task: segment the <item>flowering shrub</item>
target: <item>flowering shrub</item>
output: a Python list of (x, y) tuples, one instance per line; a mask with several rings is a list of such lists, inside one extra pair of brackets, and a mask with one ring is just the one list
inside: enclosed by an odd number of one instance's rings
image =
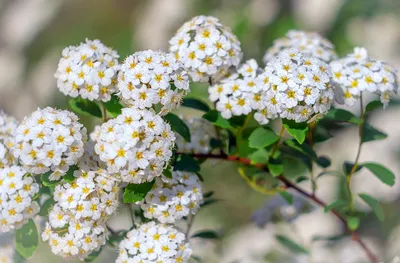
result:
[[(331, 43), (316, 33), (290, 31), (285, 38), (277, 40), (264, 57), (264, 65), (259, 65), (254, 58), (241, 63), (242, 55), (239, 39), (215, 17), (198, 16), (183, 25), (170, 41), (170, 53), (149, 50), (137, 52), (120, 62), (118, 53), (96, 40), (87, 40), (82, 44), (64, 49), (56, 72), (57, 86), (62, 93), (71, 97), (69, 105), (74, 112), (47, 107), (33, 112), (19, 124), (13, 117), (0, 112), (0, 232), (16, 231), (16, 245), (18, 253), (25, 258), (32, 257), (40, 237), (49, 244), (53, 253), (67, 259), (74, 258), (89, 261), (99, 255), (103, 246), (119, 244), (119, 255), (115, 262), (160, 263), (186, 263), (200, 260), (188, 245), (192, 238), (218, 239), (219, 232), (208, 230), (192, 233), (191, 228), (197, 211), (217, 201), (203, 186), (204, 178), (199, 174), (204, 159), (218, 159), (237, 163), (239, 174), (250, 187), (261, 194), (279, 196), (266, 209), (273, 212), (284, 199), (297, 209), (313, 203), (336, 216), (343, 224), (345, 231), (363, 250), (371, 262), (378, 262), (378, 258), (359, 236), (358, 229), (363, 215), (354, 208), (354, 195), (350, 187), (353, 176), (361, 169), (369, 169), (382, 183), (392, 186), (395, 182), (395, 175), (382, 165), (372, 162), (359, 163), (361, 146), (370, 141), (385, 139), (386, 135), (368, 123), (368, 114), (376, 108), (387, 106), (390, 96), (398, 90), (397, 72), (384, 62), (370, 58), (364, 48), (356, 48), (353, 53), (338, 59)], [(313, 146), (330, 138), (319, 132), (327, 129), (326, 123), (333, 122), (359, 126), (360, 141), (355, 162), (345, 162), (343, 171), (325, 171), (314, 177), (313, 166), (330, 167), (330, 158), (318, 155)], [(327, 205), (315, 194), (319, 177), (332, 173), (341, 174), (347, 194), (341, 199)], [(116, 215), (121, 202), (128, 205), (133, 224), (120, 231), (115, 231), (109, 224), (110, 218)], [(289, 177), (283, 159), (294, 158), (306, 166), (311, 176)], [(189, 82), (207, 82), (210, 104), (190, 96)], [(308, 250), (286, 236), (276, 235), (277, 242), (298, 253), (308, 254)], [(379, 220), (384, 220), (384, 214), (378, 200), (360, 192), (359, 197), (371, 207)], [(87, 136), (86, 129), (79, 121), (79, 115), (88, 115), (102, 122)], [(170, 112), (179, 107), (191, 108), (203, 113), (202, 117), (179, 116)], [(350, 105), (361, 103), (361, 113), (359, 117), (337, 106), (343, 103)], [(380, 101), (373, 101), (364, 107), (362, 95), (366, 93), (380, 94)], [(294, 212), (283, 205), (281, 216), (290, 223)], [(261, 226), (268, 220), (259, 212), (254, 215), (254, 221)], [(309, 193), (296, 184), (305, 180), (311, 183), (312, 189)], [(5, 263), (12, 254), (5, 247), (0, 251)], [(279, 134), (271, 127), (271, 121), (282, 127)]]

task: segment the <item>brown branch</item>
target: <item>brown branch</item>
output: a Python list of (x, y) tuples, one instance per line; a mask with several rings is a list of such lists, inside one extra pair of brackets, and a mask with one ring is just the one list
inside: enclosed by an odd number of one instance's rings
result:
[[(195, 158), (203, 158), (220, 159), (230, 161), (234, 161), (239, 162), (246, 165), (251, 165), (260, 169), (266, 172), (270, 172), (269, 171), (268, 167), (264, 165), (259, 163), (255, 164), (249, 159), (236, 156), (230, 156), (223, 153), (221, 154), (207, 154), (185, 153), (179, 153), (178, 151), (177, 155), (187, 154)], [(356, 231), (352, 231), (348, 226), (346, 220), (340, 213), (333, 209), (329, 211), (338, 218), (345, 226), (347, 232), (351, 234), (352, 240), (358, 243), (362, 248), (368, 257), (371, 263), (378, 263), (377, 258), (367, 245), (361, 240), (359, 235)], [(295, 184), (282, 175), (275, 177), (282, 182), (287, 188), (291, 188), (300, 194), (317, 204), (324, 208), (328, 205), (316, 196), (300, 188)]]

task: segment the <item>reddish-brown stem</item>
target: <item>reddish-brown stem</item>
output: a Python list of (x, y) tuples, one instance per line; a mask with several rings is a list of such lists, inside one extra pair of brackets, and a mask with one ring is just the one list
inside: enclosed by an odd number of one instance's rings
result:
[[(220, 159), (230, 161), (234, 161), (239, 162), (246, 165), (251, 165), (263, 170), (266, 172), (269, 172), (268, 167), (259, 163), (253, 164), (250, 159), (234, 156), (230, 156), (223, 153), (221, 154), (203, 154), (189, 153), (189, 155), (195, 158), (203, 158)], [(352, 240), (358, 243), (362, 248), (368, 257), (371, 263), (378, 263), (377, 258), (367, 245), (361, 240), (359, 235), (356, 231), (352, 231), (347, 225), (346, 219), (338, 212), (331, 208), (330, 212), (334, 215), (345, 225), (347, 232), (351, 234)], [(282, 175), (275, 177), (279, 180), (288, 188), (291, 188), (300, 194), (314, 202), (324, 208), (328, 205), (320, 199), (314, 194), (308, 192), (302, 189), (288, 179)], [(177, 155), (188, 154), (186, 153), (179, 153), (178, 151)]]

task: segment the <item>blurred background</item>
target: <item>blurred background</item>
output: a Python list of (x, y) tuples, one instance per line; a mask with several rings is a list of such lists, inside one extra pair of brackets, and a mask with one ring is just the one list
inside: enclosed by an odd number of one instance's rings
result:
[[(169, 40), (182, 23), (194, 16), (202, 14), (216, 16), (226, 25), (231, 27), (241, 41), (245, 59), (254, 58), (261, 64), (263, 55), (274, 39), (281, 37), (290, 29), (297, 29), (320, 32), (335, 44), (338, 55), (345, 55), (358, 45), (366, 47), (373, 58), (384, 60), (398, 68), (400, 64), (400, 17), (400, 1), (394, 0), (169, 0), (0, 0), (0, 108), (20, 119), (38, 107), (51, 106), (66, 108), (68, 99), (61, 94), (56, 87), (54, 75), (61, 52), (65, 46), (78, 44), (86, 38), (93, 39), (97, 38), (118, 51), (122, 59), (135, 51), (150, 49), (167, 50)], [(208, 161), (202, 167), (206, 191), (214, 191), (218, 202), (203, 209), (196, 217), (194, 229), (214, 229), (223, 235), (220, 240), (211, 242), (195, 240), (193, 244), (195, 254), (207, 262), (240, 263), (287, 262), (311, 262), (354, 263), (367, 262), (363, 252), (345, 236), (332, 243), (320, 242), (317, 237), (334, 237), (343, 233), (342, 225), (319, 208), (301, 206), (307, 213), (296, 216), (296, 207), (280, 207), (277, 220), (275, 208), (285, 203), (278, 198), (270, 198), (255, 192), (244, 183), (232, 164)], [(360, 228), (363, 237), (384, 262), (394, 262), (396, 256), (400, 256), (400, 182), (391, 188), (384, 186), (366, 170), (354, 176), (353, 187), (356, 193), (368, 193), (383, 202), (387, 218), (384, 224), (377, 221), (365, 204), (358, 200), (358, 209), (365, 211), (367, 215)], [(378, 110), (371, 118), (372, 124), (390, 136), (384, 141), (370, 142), (362, 148), (361, 161), (377, 161), (388, 167), (398, 176), (400, 171), (400, 123), (400, 110), (396, 105), (384, 110)], [(335, 138), (317, 146), (317, 153), (329, 155), (332, 160), (331, 169), (341, 170), (342, 161), (354, 159), (358, 142), (357, 128), (345, 126), (335, 131)], [(317, 194), (329, 204), (340, 194), (339, 178), (327, 176), (319, 179)], [(312, 251), (308, 256), (292, 255), (275, 241), (275, 234), (285, 234)], [(29, 262), (65, 262), (51, 254), (47, 244), (42, 244), (38, 252)], [(123, 206), (120, 210), (121, 217), (112, 222), (117, 229), (129, 228), (129, 222)], [(117, 250), (107, 248), (94, 262), (113, 262)], [(207, 85), (193, 85), (191, 96), (207, 99)], [(299, 176), (303, 170), (296, 163), (290, 164), (293, 174)], [(93, 124), (88, 120), (84, 120), (90, 130)], [(301, 187), (310, 189), (306, 181)], [(252, 218), (261, 226), (257, 226)]]

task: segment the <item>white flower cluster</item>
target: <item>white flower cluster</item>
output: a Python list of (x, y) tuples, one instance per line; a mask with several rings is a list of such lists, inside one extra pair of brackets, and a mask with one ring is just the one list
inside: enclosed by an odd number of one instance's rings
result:
[(333, 86), (330, 83), (332, 76), (329, 66), (324, 62), (299, 51), (294, 49), (289, 49), (282, 52), (280, 56), (269, 62), (265, 68), (264, 72), (257, 77), (257, 82), (260, 87), (261, 97), (261, 101), (265, 102), (266, 107), (259, 109), (259, 112), (267, 111), (266, 117), (258, 116), (258, 121), (262, 124), (266, 123), (269, 114), (279, 114), (279, 117), (296, 121), (297, 122), (303, 122), (309, 120), (314, 114), (325, 113), (330, 109), (334, 96)]
[(171, 54), (149, 50), (135, 53), (126, 58), (124, 63), (121, 66), (121, 70), (118, 76), (118, 85), (119, 97), (128, 105), (140, 109), (152, 108), (153, 105), (162, 104), (161, 112), (165, 113), (179, 106), (183, 97), (185, 96), (189, 89), (189, 78), (187, 72), (183, 70), (182, 66)]
[(236, 36), (231, 31), (231, 29), (221, 24), (218, 19), (210, 16), (197, 16), (188, 21), (179, 29), (174, 37), (169, 41), (170, 45), (170, 51), (174, 53), (176, 57), (184, 66), (194, 81), (207, 82), (221, 71), (225, 71), (232, 66), (236, 67), (240, 62), (242, 55), (240, 43)]
[(75, 114), (65, 110), (58, 110), (49, 107), (42, 109), (38, 109), (29, 116), (25, 118), (16, 131), (14, 153), (19, 159), (29, 173), (39, 174), (52, 171), (49, 180), (57, 180), (68, 171), (70, 166), (76, 164), (84, 152), (84, 144), (87, 138), (86, 129), (78, 122), (78, 118)]
[(8, 245), (4, 245), (0, 246), (0, 262), (3, 263), (14, 263), (14, 249), (12, 246)]
[(116, 91), (115, 87), (119, 68), (118, 61), (119, 56), (117, 52), (106, 46), (98, 40), (90, 40), (86, 39), (86, 43), (82, 43), (78, 46), (72, 46), (65, 48), (62, 52), (62, 57), (59, 62), (55, 76), (57, 79), (57, 85), (60, 91), (64, 94), (75, 98), (79, 96), (85, 99), (103, 101), (105, 102), (111, 100), (111, 94)]
[(140, 226), (139, 228), (134, 229), (127, 233), (127, 237), (120, 242), (120, 253), (115, 263), (135, 262), (140, 263), (187, 263), (192, 253), (191, 249), (186, 241), (185, 235), (174, 228), (172, 226), (160, 225), (154, 222), (150, 222)]
[(247, 115), (254, 110), (265, 108), (267, 101), (261, 97), (260, 90), (262, 85), (257, 85), (256, 77), (260, 70), (257, 63), (254, 59), (250, 59), (238, 68), (238, 72), (223, 80), (219, 83), (209, 88), (209, 97), (212, 102), (216, 102), (216, 109), (221, 112), (222, 117), (228, 119), (234, 116)]
[(11, 151), (14, 145), (14, 140), (13, 138), (15, 133), (18, 126), (18, 122), (15, 118), (8, 115), (1, 110), (0, 111), (0, 168), (5, 168), (3, 167), (17, 164), (17, 161)]
[(191, 153), (200, 153), (204, 154), (212, 152), (211, 143), (211, 139), (217, 139), (216, 129), (210, 122), (202, 118), (188, 117), (181, 116), (181, 119), (185, 122), (188, 127), (190, 131), (191, 139), (189, 143), (180, 135), (176, 132), (176, 144), (180, 152)]
[(398, 91), (398, 82), (397, 73), (394, 68), (381, 61), (375, 60), (369, 57), (366, 48), (355, 48), (353, 53), (342, 59), (332, 61), (330, 65), (333, 73), (333, 81), (340, 85), (343, 90), (345, 103), (352, 107), (363, 91), (375, 93), (381, 96), (381, 101), (385, 106), (389, 102), (390, 96)]
[(19, 166), (12, 166), (0, 169), (0, 232), (7, 232), (19, 228), (39, 212), (39, 207), (36, 201), (33, 200), (34, 196), (39, 190), (39, 185), (35, 183), (33, 177), (27, 175), (26, 170)]
[(73, 175), (78, 178), (71, 183), (66, 183), (56, 186), (54, 193), (54, 199), (56, 202), (49, 212), (49, 221), (42, 235), (42, 239), (49, 242), (53, 253), (61, 256), (67, 258), (73, 257), (83, 259), (106, 243), (106, 228), (105, 223), (116, 210), (118, 206), (118, 196), (119, 188), (116, 181), (107, 177), (102, 171), (90, 171), (76, 170)]
[(294, 48), (299, 50), (300, 52), (307, 53), (327, 63), (337, 58), (337, 56), (334, 50), (334, 45), (328, 40), (323, 37), (317, 33), (313, 32), (307, 32), (296, 30), (289, 30), (285, 36), (279, 39), (275, 40), (272, 47), (267, 50), (265, 54), (263, 59), (265, 64), (266, 64), (281, 53), (284, 49), (290, 49)]
[(102, 124), (99, 137), (96, 142), (95, 149), (101, 160), (107, 163), (108, 169), (111, 173), (120, 173), (122, 181), (130, 183), (142, 183), (147, 181), (151, 181), (162, 173), (172, 155), (172, 149), (174, 145), (175, 136), (171, 129), (170, 125), (163, 120), (160, 116), (149, 110), (140, 110), (132, 108), (124, 108), (121, 114), (114, 119)]
[(151, 219), (156, 219), (162, 223), (174, 223), (186, 216), (197, 213), (203, 201), (203, 192), (202, 185), (197, 175), (193, 173), (173, 171), (171, 180), (165, 177), (156, 179), (153, 189), (148, 193), (143, 201), (139, 202), (140, 206), (144, 212), (144, 217)]

